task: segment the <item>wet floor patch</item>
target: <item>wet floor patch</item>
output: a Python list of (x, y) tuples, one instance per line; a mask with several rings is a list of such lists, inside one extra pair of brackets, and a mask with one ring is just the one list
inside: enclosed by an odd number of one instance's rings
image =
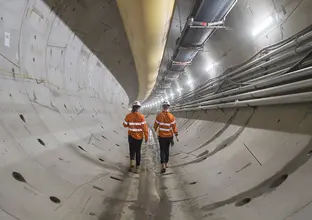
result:
[[(209, 152), (208, 150), (203, 152), (199, 155), (197, 156), (195, 160), (194, 160), (177, 165), (173, 166), (175, 167), (179, 167), (191, 164), (194, 164), (199, 163), (206, 160), (207, 158), (212, 156), (221, 151), (232, 144), (244, 130), (248, 124), (255, 112), (255, 109), (253, 109), (252, 113), (251, 113), (242, 127), (232, 135), (224, 140), (219, 144), (217, 145), (213, 151)], [(238, 111), (239, 110), (236, 110), (232, 120), (229, 120), (227, 124), (214, 136), (207, 142), (189, 153), (193, 152), (213, 142), (216, 138), (220, 137), (223, 132), (228, 128), (236, 116)], [(226, 129), (223, 128), (227, 127), (226, 128)]]
[(198, 147), (195, 149), (189, 152), (190, 153), (192, 153), (208, 145), (221, 136), (221, 135), (231, 124), (236, 117), (239, 111), (239, 109), (236, 109), (234, 113), (229, 119), (226, 123), (225, 126), (222, 127), (215, 135), (203, 144)]
[(288, 179), (288, 174), (284, 174), (282, 175), (272, 182), (270, 186), (271, 189), (274, 189), (281, 185), (285, 180), (286, 182), (287, 177)]

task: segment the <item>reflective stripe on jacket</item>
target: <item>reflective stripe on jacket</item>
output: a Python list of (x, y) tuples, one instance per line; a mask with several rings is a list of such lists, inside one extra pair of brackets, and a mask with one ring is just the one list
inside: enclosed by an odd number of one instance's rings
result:
[(154, 128), (156, 132), (158, 128), (159, 129), (158, 134), (159, 137), (172, 137), (174, 133), (175, 134), (178, 134), (175, 118), (171, 113), (164, 111), (157, 115), (154, 125)]
[(130, 112), (126, 117), (123, 123), (124, 128), (125, 127), (128, 127), (128, 135), (130, 135), (134, 138), (138, 140), (142, 140), (144, 134), (145, 140), (148, 140), (148, 128), (145, 119), (144, 115), (138, 112)]

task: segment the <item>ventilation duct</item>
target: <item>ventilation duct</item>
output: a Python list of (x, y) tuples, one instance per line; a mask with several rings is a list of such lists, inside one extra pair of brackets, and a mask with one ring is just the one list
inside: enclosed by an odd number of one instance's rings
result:
[[(164, 78), (172, 81), (178, 78), (180, 74), (184, 72), (186, 67), (191, 64), (194, 58), (201, 49), (206, 41), (208, 40), (213, 33), (215, 29), (220, 28), (225, 28), (224, 23), (225, 18), (232, 8), (236, 4), (237, 0), (197, 0), (194, 5), (193, 9), (189, 17), (188, 21), (183, 30), (181, 36), (177, 41), (177, 46), (172, 58), (167, 67)], [(158, 87), (164, 87), (160, 84), (154, 87), (154, 91), (158, 89)]]

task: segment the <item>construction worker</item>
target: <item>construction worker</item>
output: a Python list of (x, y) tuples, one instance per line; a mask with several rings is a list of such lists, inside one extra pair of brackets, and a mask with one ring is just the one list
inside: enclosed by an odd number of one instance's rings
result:
[(136, 159), (136, 172), (137, 174), (140, 170), (141, 152), (141, 147), (143, 139), (143, 135), (145, 138), (145, 143), (147, 143), (148, 139), (148, 128), (143, 114), (139, 113), (139, 110), (141, 106), (141, 104), (139, 101), (135, 101), (132, 106), (132, 111), (126, 117), (123, 123), (123, 127), (128, 127), (128, 138), (130, 155), (130, 159), (129, 172), (132, 172), (135, 166), (134, 164)]
[(157, 115), (154, 125), (154, 129), (157, 133), (157, 128), (158, 130), (158, 135), (160, 147), (160, 151), (161, 163), (162, 167), (161, 172), (164, 173), (166, 172), (166, 168), (168, 168), (169, 156), (169, 150), (170, 146), (173, 142), (173, 135), (178, 136), (178, 133), (175, 118), (169, 111), (170, 104), (169, 101), (164, 101), (162, 105), (163, 109), (163, 111)]

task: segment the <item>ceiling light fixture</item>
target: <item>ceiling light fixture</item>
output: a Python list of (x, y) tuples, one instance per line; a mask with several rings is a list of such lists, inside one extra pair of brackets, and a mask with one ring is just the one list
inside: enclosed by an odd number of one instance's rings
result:
[(254, 37), (261, 33), (262, 32), (270, 26), (273, 22), (274, 21), (272, 16), (269, 17), (261, 23), (257, 25), (257, 27), (253, 30), (252, 34)]

